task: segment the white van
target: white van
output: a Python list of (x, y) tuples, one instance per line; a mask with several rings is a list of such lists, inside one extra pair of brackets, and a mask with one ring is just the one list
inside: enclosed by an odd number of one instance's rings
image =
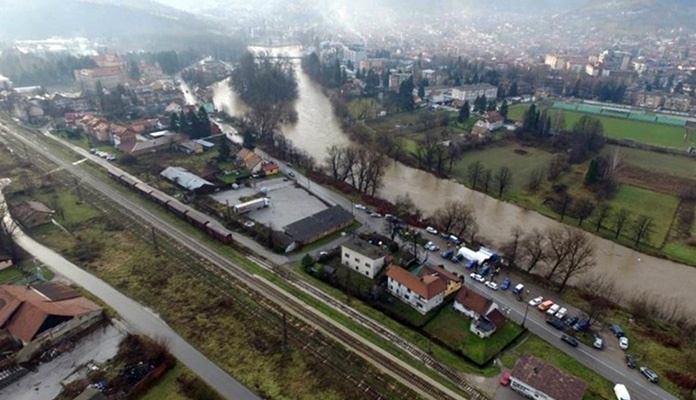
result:
[(617, 400), (629, 400), (631, 399), (627, 389), (625, 385), (621, 384), (616, 384), (614, 388), (614, 390)]

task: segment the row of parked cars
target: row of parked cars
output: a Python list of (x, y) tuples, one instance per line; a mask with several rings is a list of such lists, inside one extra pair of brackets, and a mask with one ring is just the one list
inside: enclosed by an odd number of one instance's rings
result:
[(101, 151), (95, 148), (91, 148), (89, 152), (109, 161), (114, 161), (117, 159), (114, 155), (107, 152)]

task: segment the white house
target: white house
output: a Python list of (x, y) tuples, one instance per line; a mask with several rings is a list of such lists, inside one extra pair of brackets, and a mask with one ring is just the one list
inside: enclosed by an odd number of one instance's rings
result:
[(379, 246), (373, 245), (363, 240), (355, 239), (344, 244), (341, 248), (341, 260), (342, 264), (355, 271), (372, 279), (376, 276), (379, 271), (384, 267), (386, 258), (389, 256), (389, 251)]
[(394, 296), (408, 304), (422, 314), (425, 314), (442, 303), (447, 289), (447, 284), (436, 274), (429, 274), (418, 276), (413, 275), (408, 271), (396, 265), (392, 265), (387, 269), (388, 285), (388, 289)]
[(520, 357), (511, 374), (510, 381), (511, 379), (510, 388), (518, 392), (527, 398), (543, 400), (579, 400), (583, 399), (587, 384), (582, 380), (572, 375), (567, 374), (545, 362), (529, 355), (525, 354)]
[(488, 129), (489, 131), (493, 131), (502, 128), (504, 124), (504, 119), (498, 112), (494, 111), (490, 111), (485, 114), (483, 118), (477, 121), (476, 125)]
[(450, 95), (455, 99), (462, 101), (468, 101), (471, 105), (477, 97), (485, 96), (489, 100), (497, 98), (498, 88), (495, 86), (485, 83), (481, 84), (467, 85), (453, 88)]
[(457, 294), (453, 307), (457, 311), (473, 319), (477, 319), (481, 316), (485, 316), (493, 310), (498, 308), (498, 305), (491, 300), (465, 287), (462, 287)]

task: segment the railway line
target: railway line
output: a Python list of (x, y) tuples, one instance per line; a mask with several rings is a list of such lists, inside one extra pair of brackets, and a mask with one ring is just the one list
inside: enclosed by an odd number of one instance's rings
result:
[[(356, 364), (347, 360), (335, 361), (326, 356), (325, 351), (336, 345), (326, 339), (326, 335), (331, 336), (360, 354), (372, 363), (397, 376), (412, 389), (429, 398), (446, 399), (461, 397), (448, 389), (433, 383), (423, 374), (397, 362), (374, 345), (369, 345), (339, 324), (308, 308), (301, 302), (269, 282), (251, 273), (146, 209), (88, 172), (67, 162), (42, 145), (38, 139), (31, 140), (3, 127), (3, 138), (16, 151), (27, 150), (27, 145), (41, 156), (31, 160), (35, 163), (40, 163), (43, 170), (53, 171), (56, 164), (67, 174), (56, 173), (65, 185), (74, 186), (71, 176), (77, 177), (87, 185), (83, 188), (89, 192), (90, 201), (103, 211), (109, 213), (117, 212), (126, 217), (118, 219), (146, 241), (154, 239), (149, 233), (151, 226), (167, 234), (158, 236), (159, 244), (172, 251), (183, 252), (196, 263), (179, 263), (198, 267), (188, 271), (228, 294), (231, 287), (239, 291), (239, 284), (230, 278), (237, 279), (250, 289), (247, 293), (255, 302), (264, 306), (265, 311), (250, 306), (248, 311), (276, 326), (285, 325), (285, 311), (315, 327), (308, 332), (306, 327), (295, 324), (287, 335), (294, 346), (310, 352), (323, 359), (329, 368), (342, 372), (355, 388), (359, 388), (366, 398), (385, 398), (373, 388), (387, 383), (383, 380), (376, 382), (367, 382), (352, 370)], [(469, 398), (478, 400), (487, 398), (453, 371), (438, 362), (427, 353), (412, 345), (394, 333), (283, 269), (269, 264), (263, 260), (248, 256), (256, 263), (281, 277), (303, 291), (338, 310), (352, 319), (379, 334), (457, 385)], [(279, 304), (284, 312), (270, 311), (278, 309)], [(226, 274), (220, 274), (220, 267), (225, 270)]]

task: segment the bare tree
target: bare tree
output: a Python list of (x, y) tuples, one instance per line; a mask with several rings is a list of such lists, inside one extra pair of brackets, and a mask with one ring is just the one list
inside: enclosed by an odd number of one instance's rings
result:
[(341, 168), (343, 161), (344, 151), (345, 149), (337, 146), (336, 144), (326, 148), (327, 154), (325, 161), (329, 168), (333, 178), (338, 180), (341, 175)]
[(571, 228), (564, 226), (560, 228), (552, 228), (547, 231), (546, 236), (550, 247), (548, 262), (549, 260), (550, 268), (545, 277), (548, 280), (552, 280), (555, 276), (556, 273), (566, 260), (569, 254), (570, 250), (568, 246), (572, 232)]
[(504, 244), (501, 249), (502, 253), (511, 265), (516, 265), (517, 258), (521, 243), (523, 234), (523, 229), (519, 226), (514, 226), (510, 232), (511, 237), (509, 241)]
[(12, 259), (13, 263), (19, 262), (17, 251), (14, 242), (14, 234), (17, 227), (10, 215), (7, 204), (4, 200), (1, 193), (0, 194), (0, 252), (7, 254)]
[(448, 201), (445, 205), (436, 211), (433, 216), (434, 225), (443, 232), (451, 232), (461, 237), (469, 232), (476, 222), (473, 209), (469, 206), (460, 201)]
[(615, 239), (618, 238), (629, 219), (631, 214), (629, 210), (623, 208), (618, 210), (614, 217), (614, 223), (613, 228), (614, 226)]
[(488, 193), (489, 189), (489, 186), (492, 180), (492, 172), (490, 168), (487, 168), (483, 173), (483, 188), (485, 193)]
[(595, 207), (595, 203), (587, 198), (583, 197), (575, 201), (572, 211), (573, 216), (578, 219), (578, 226), (582, 226), (583, 221), (587, 218), (591, 216), (594, 211)]
[(536, 229), (534, 229), (531, 234), (525, 237), (521, 244), (522, 255), (528, 261), (527, 272), (531, 272), (533, 268), (538, 265), (539, 262), (546, 260), (547, 256), (546, 244), (547, 240), (544, 234)]
[(559, 273), (561, 277), (561, 281), (557, 291), (559, 294), (565, 288), (569, 280), (573, 277), (584, 273), (597, 264), (594, 258), (595, 252), (595, 247), (591, 244), (589, 235), (575, 229), (571, 229), (565, 246), (568, 253)]
[(497, 185), (498, 191), (498, 198), (502, 197), (502, 194), (508, 190), (512, 182), (512, 174), (511, 170), (506, 166), (502, 166), (495, 175), (495, 181)]
[(601, 228), (604, 221), (611, 216), (612, 209), (611, 205), (605, 202), (602, 202), (597, 205), (595, 213), (594, 221), (595, 225), (595, 232), (599, 232)]
[(484, 172), (484, 166), (480, 161), (476, 161), (468, 166), (467, 170), (467, 174), (470, 186), (472, 189), (476, 189), (478, 183), (480, 179), (482, 179)]
[(544, 168), (539, 168), (532, 171), (529, 176), (527, 184), (527, 189), (531, 192), (536, 192), (539, 188), (542, 182), (545, 172)]
[(641, 242), (645, 242), (649, 241), (654, 229), (654, 222), (652, 217), (644, 215), (639, 215), (630, 228), (633, 236), (635, 246), (638, 246)]
[(415, 215), (418, 219), (421, 213), (416, 207), (415, 204), (408, 193), (397, 196), (394, 203), (395, 207), (395, 215), (400, 218), (406, 218), (410, 216)]
[(567, 157), (562, 155), (555, 155), (549, 163), (547, 170), (547, 180), (553, 181), (557, 179), (563, 171), (564, 172), (568, 167)]

